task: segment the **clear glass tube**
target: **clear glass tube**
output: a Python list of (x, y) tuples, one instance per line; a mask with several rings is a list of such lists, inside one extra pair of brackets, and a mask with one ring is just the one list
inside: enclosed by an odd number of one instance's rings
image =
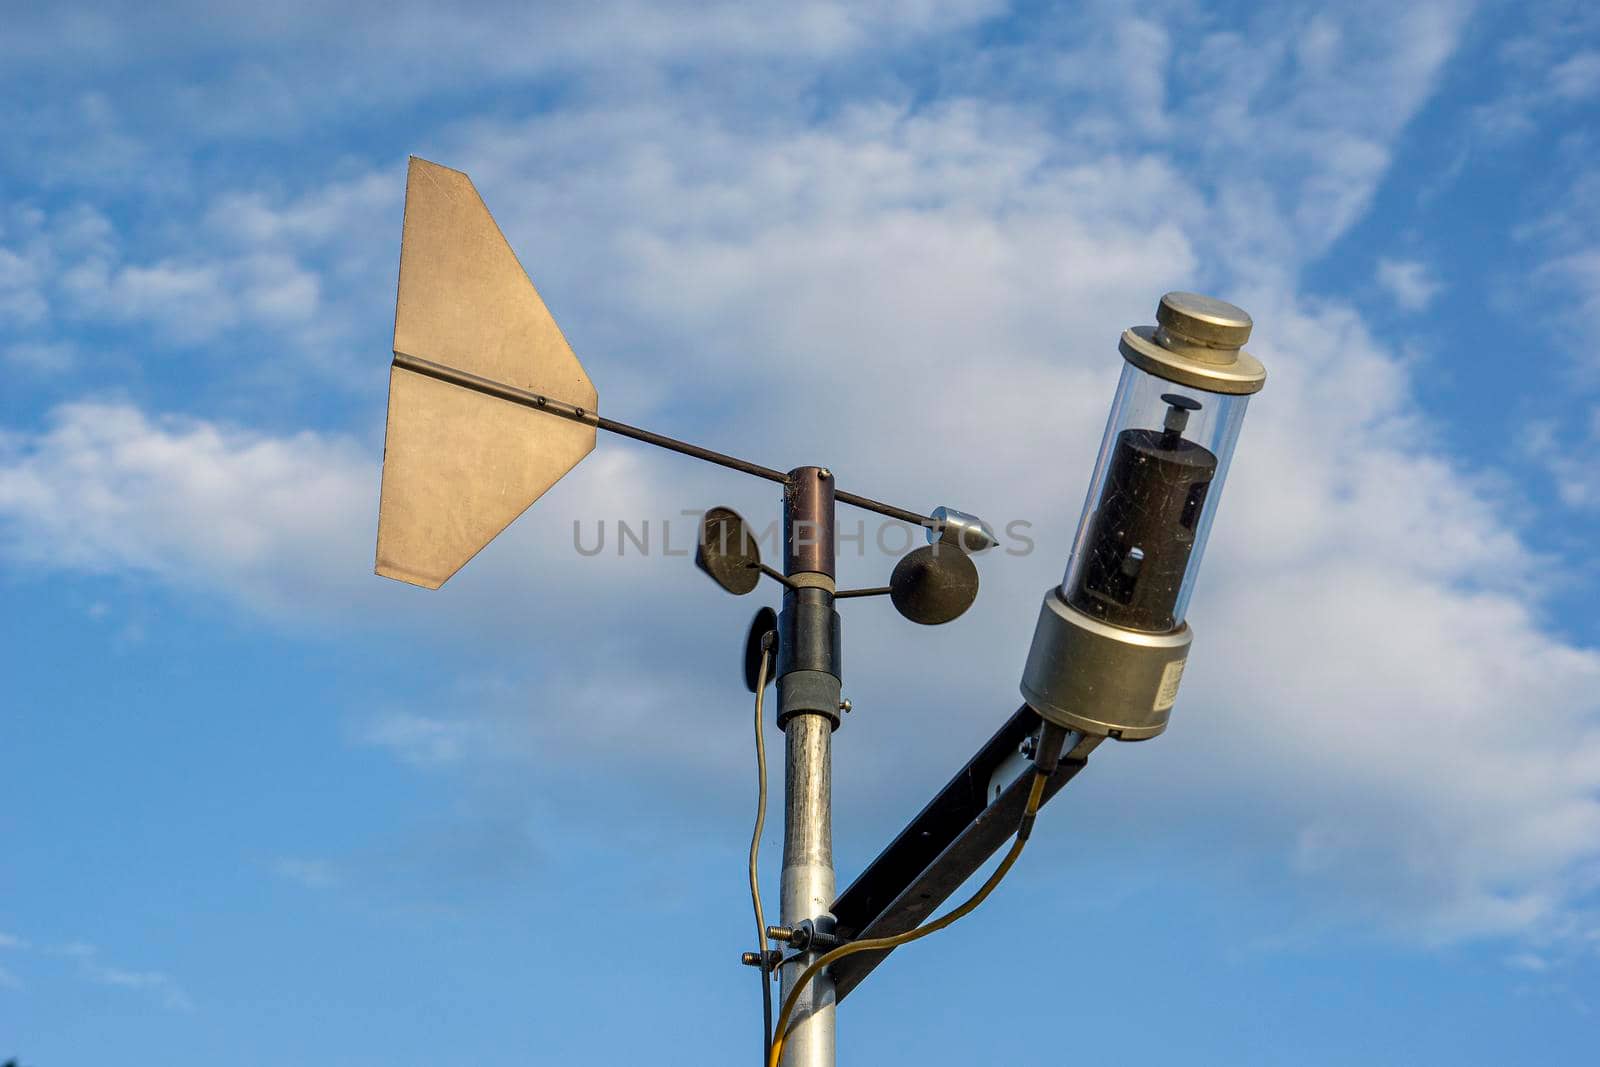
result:
[(1182, 625), (1248, 400), (1248, 395), (1223, 394), (1171, 382), (1125, 362), (1061, 591), (1066, 602), (1085, 614), (1132, 631), (1167, 633)]

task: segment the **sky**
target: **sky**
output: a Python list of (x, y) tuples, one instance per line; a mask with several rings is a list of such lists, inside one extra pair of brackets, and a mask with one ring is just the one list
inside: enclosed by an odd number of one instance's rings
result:
[[(1171, 288), (1207, 292), (1249, 309), (1269, 382), (1251, 404), (1190, 612), (1196, 644), (1168, 733), (1145, 744), (1106, 744), (1052, 805), (1003, 889), (968, 920), (891, 958), (840, 1009), (842, 1063), (1588, 1064), (1600, 1030), (1600, 355), (1600, 17), (1582, 3), (1005, 4), (989, 0), (757, 5), (280, 3), (16, 5), (0, 40), (0, 758), (0, 1053), (31, 1067), (92, 1067), (133, 1057), (169, 1065), (751, 1063), (761, 1027), (744, 862), (756, 796), (749, 707), (739, 668), (746, 621), (774, 588), (734, 601), (679, 556), (694, 509), (728, 504), (762, 527), (778, 515), (771, 485), (611, 439), (437, 593), (374, 577), (373, 550), (406, 157), (415, 154), (469, 172), (599, 389), (601, 413), (777, 466), (829, 465), (842, 487), (921, 510), (944, 504), (1027, 529), (1032, 550), (983, 556), (978, 603), (955, 624), (917, 628), (877, 600), (844, 607), (844, 687), (854, 709), (835, 737), (835, 854), (842, 888), (1011, 712), (1041, 591), (1060, 579), (1120, 364), (1115, 341)], [(881, 585), (904, 541), (873, 523), (840, 563), (843, 583)], [(782, 841), (774, 805), (763, 846), (770, 914)], [(617, 522), (651, 523), (650, 551), (617, 551)]]

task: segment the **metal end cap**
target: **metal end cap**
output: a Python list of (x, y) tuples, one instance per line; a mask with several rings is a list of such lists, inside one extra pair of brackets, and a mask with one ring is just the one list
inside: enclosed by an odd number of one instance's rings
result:
[(1226, 302), (1190, 293), (1174, 292), (1164, 295), (1158, 307), (1158, 326), (1137, 326), (1124, 331), (1118, 349), (1127, 361), (1141, 370), (1174, 383), (1219, 394), (1241, 395), (1257, 393), (1264, 385), (1267, 373), (1260, 361), (1237, 346), (1250, 336), (1252, 321), (1244, 311)]
[(1045, 719), (1065, 728), (1128, 742), (1157, 736), (1166, 728), (1193, 635), (1186, 623), (1171, 633), (1152, 634), (1122, 629), (1078, 612), (1061, 598), (1059, 587), (1052, 587), (1045, 595), (1020, 686), (1025, 702)]
[(927, 526), (927, 539), (929, 544), (941, 543), (954, 546), (969, 555), (977, 555), (997, 546), (999, 542), (991, 527), (979, 517), (949, 507), (941, 506), (929, 513), (933, 522)]
[(1179, 340), (1195, 345), (1221, 349), (1239, 349), (1249, 340), (1253, 324), (1252, 319), (1245, 311), (1230, 303), (1195, 293), (1175, 291), (1166, 293), (1160, 300), (1157, 311), (1157, 322), (1161, 328)]
[(1259, 392), (1265, 385), (1266, 371), (1258, 359), (1241, 350), (1230, 352), (1233, 358), (1226, 363), (1210, 358), (1199, 358), (1198, 352), (1214, 355), (1222, 350), (1196, 348), (1185, 351), (1174, 350), (1169, 344), (1158, 343), (1159, 327), (1139, 326), (1123, 331), (1118, 350), (1127, 362), (1152, 375), (1177, 384), (1217, 394), (1246, 395)]

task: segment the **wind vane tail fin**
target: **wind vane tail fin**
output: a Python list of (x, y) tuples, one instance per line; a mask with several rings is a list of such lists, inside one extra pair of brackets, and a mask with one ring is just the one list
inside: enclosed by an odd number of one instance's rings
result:
[[(595, 447), (595, 427), (550, 416), (396, 366), (391, 374), (376, 558), (377, 574), (436, 589)], [(466, 174), (413, 157), (409, 167), (393, 348), (395, 353), (424, 359), (594, 411), (598, 402), (595, 388)]]

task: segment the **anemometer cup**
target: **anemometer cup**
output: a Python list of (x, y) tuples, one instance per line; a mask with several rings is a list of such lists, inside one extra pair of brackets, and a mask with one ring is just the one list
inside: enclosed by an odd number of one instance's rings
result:
[(942, 541), (915, 549), (902, 558), (892, 572), (889, 586), (891, 601), (898, 612), (907, 620), (923, 625), (940, 625), (954, 620), (964, 613), (975, 600), (979, 587), (979, 577), (976, 567), (966, 553), (959, 548)]
[(756, 589), (761, 577), (759, 547), (746, 522), (737, 512), (725, 507), (708, 509), (703, 518), (695, 556), (695, 564), (725, 591), (734, 595), (744, 595)]

